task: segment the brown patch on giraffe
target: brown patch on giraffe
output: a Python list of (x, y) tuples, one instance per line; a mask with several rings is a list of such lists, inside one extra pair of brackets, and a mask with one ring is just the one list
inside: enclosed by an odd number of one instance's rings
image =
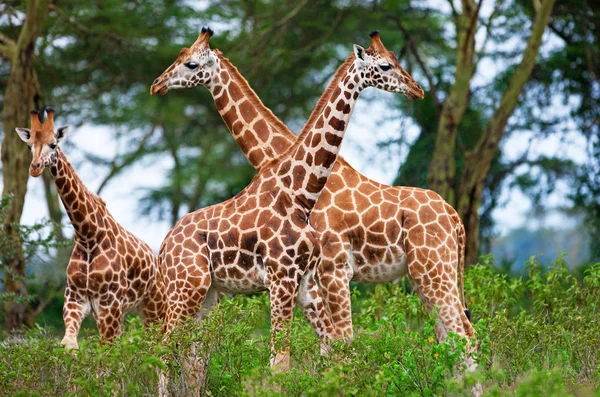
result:
[(258, 138), (261, 142), (267, 142), (269, 139), (270, 132), (267, 123), (263, 120), (261, 119), (254, 124), (253, 129)]
[[(306, 171), (305, 167), (301, 165), (296, 165), (293, 170), (293, 174), (294, 180), (298, 181), (298, 183), (301, 183), (304, 179), (306, 175)], [(300, 185), (295, 188), (299, 188), (302, 186)]]
[(243, 95), (242, 91), (238, 85), (234, 82), (232, 81), (229, 85), (229, 91), (232, 101), (236, 102), (236, 103), (240, 101), (243, 97)]
[(280, 192), (277, 197), (273, 206), (274, 211), (282, 216), (286, 216), (288, 213), (289, 208), (292, 208), (292, 201), (289, 195), (283, 192)]
[[(257, 146), (259, 143), (254, 134), (249, 131), (245, 132), (245, 137), (244, 141), (250, 148)], [(258, 151), (252, 155), (256, 156), (262, 156), (262, 152)]]
[[(233, 121), (237, 119), (238, 115), (235, 107), (231, 107), (227, 112), (223, 114), (223, 118), (226, 124), (232, 126), (233, 126)], [(233, 130), (237, 133), (241, 132), (238, 130)], [(242, 127), (241, 123), (236, 123)]]
[(258, 115), (257, 111), (252, 106), (250, 102), (246, 100), (239, 105), (240, 113), (241, 115), (247, 123), (249, 123), (255, 119)]
[[(319, 146), (320, 146), (322, 139), (321, 135), (315, 134), (312, 138), (310, 145), (311, 148), (315, 148)], [(297, 151), (297, 153), (303, 151), (301, 150), (305, 150), (302, 148), (298, 148)], [(299, 158), (302, 156), (298, 156)]]
[(325, 136), (327, 143), (333, 146), (340, 146), (343, 138), (344, 137), (340, 136), (327, 132)]
[(444, 211), (444, 207), (442, 203), (442, 201), (437, 201), (431, 201), (429, 204), (433, 210), (435, 212), (438, 214), (442, 213)]
[(324, 124), (324, 119), (323, 117), (319, 117), (315, 125), (316, 130), (317, 129), (319, 129), (323, 128)]
[(429, 205), (423, 205), (419, 210), (418, 217), (419, 215), (419, 220), (420, 222), (425, 224), (430, 223), (435, 221), (437, 217), (435, 212), (433, 211)]
[(276, 153), (281, 153), (285, 151), (289, 145), (288, 146), (288, 142), (285, 138), (278, 136), (276, 136), (271, 139), (271, 146), (276, 149)]
[(351, 211), (354, 209), (354, 205), (352, 201), (348, 196), (341, 194), (337, 194), (334, 198), (334, 204), (336, 208), (341, 210), (344, 211)]
[[(335, 161), (337, 156), (333, 156), (327, 149), (321, 148), (320, 149), (316, 151), (315, 155), (314, 164), (318, 166), (322, 166), (326, 168), (329, 168)], [(328, 178), (323, 179), (326, 181), (327, 179)]]
[(220, 74), (221, 82), (225, 85), (227, 85), (230, 79), (229, 75), (227, 71), (223, 70)]
[(349, 103), (348, 103), (342, 99), (341, 99), (337, 102), (336, 106), (336, 110), (345, 114), (351, 113), (350, 112), (351, 108)]
[[(217, 98), (215, 98), (215, 104), (217, 108), (219, 111), (225, 108), (229, 103), (229, 97), (226, 90), (224, 91), (223, 91), (222, 95)], [(226, 125), (231, 125), (233, 119), (229, 118), (231, 119), (225, 120), (224, 118)]]
[(346, 122), (335, 117), (331, 117), (331, 118), (329, 121), (329, 125), (333, 128), (339, 131), (344, 131), (346, 128)]

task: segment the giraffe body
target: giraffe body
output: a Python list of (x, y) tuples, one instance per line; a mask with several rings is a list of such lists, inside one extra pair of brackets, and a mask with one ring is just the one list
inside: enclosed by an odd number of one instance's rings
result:
[[(379, 64), (392, 69), (387, 60), (374, 59), (377, 49), (355, 46), (355, 51), (338, 70), (319, 103), (328, 109), (322, 114), (314, 112), (296, 142), (276, 159), (266, 163), (260, 150), (254, 160), (262, 162), (260, 170), (248, 187), (231, 200), (187, 215), (169, 232), (158, 255), (167, 281), (168, 308), (165, 331), (169, 332), (180, 317), (197, 315), (206, 294), (213, 288), (223, 292), (254, 292), (261, 289), (269, 290), (272, 316), (272, 333), (280, 332), (291, 319), (296, 298), (308, 320), (322, 340), (332, 335), (331, 324), (320, 296), (318, 282), (313, 276), (322, 256), (318, 235), (308, 220), (335, 164), (346, 127), (359, 94), (367, 86), (404, 93), (411, 98), (422, 97), (422, 90), (399, 66), (385, 78), (376, 78), (371, 70)], [(215, 102), (227, 124), (239, 114), (247, 120), (252, 118), (253, 107), (246, 101), (234, 107), (228, 99), (239, 100), (243, 95), (239, 87), (222, 90), (229, 76), (221, 70), (219, 58), (208, 47), (208, 39), (213, 33), (204, 29), (192, 49), (183, 49), (180, 54), (181, 63), (172, 65), (166, 72), (177, 84), (203, 84), (222, 94)], [(154, 82), (150, 93), (164, 93), (163, 77)], [(282, 358), (279, 353), (271, 363), (283, 362), (286, 369), (289, 365), (289, 352), (285, 351)], [(266, 147), (255, 142), (247, 147), (251, 153), (257, 146)], [(259, 120), (256, 128), (266, 128), (266, 123)]]
[(157, 257), (148, 245), (126, 230), (113, 218), (102, 199), (87, 189), (57, 144), (64, 136), (67, 127), (60, 128), (54, 133), (53, 109), (46, 108), (48, 119), (41, 124), (37, 112), (32, 112), (31, 130), (16, 129), (20, 136), (31, 148), (33, 155), (30, 171), (31, 176), (39, 176), (45, 168), (49, 168), (59, 195), (74, 228), (74, 247), (67, 269), (67, 282), (63, 312), (66, 332), (62, 343), (69, 348), (78, 348), (77, 337), (82, 322), (89, 312), (93, 313), (102, 340), (110, 340), (121, 334), (125, 313), (138, 311), (145, 322), (153, 322), (164, 318), (165, 308), (164, 285), (159, 273)]
[[(395, 282), (407, 274), (411, 284), (429, 310), (439, 305), (440, 322), (436, 328), (436, 336), (443, 341), (449, 330), (468, 337), (473, 336), (473, 328), (466, 317), (462, 285), (465, 236), (464, 226), (456, 211), (435, 192), (424, 189), (383, 185), (370, 179), (356, 171), (343, 157), (339, 156), (326, 185), (310, 216), (310, 223), (318, 233), (323, 247), (323, 256), (329, 258), (319, 266), (320, 279), (327, 304), (338, 332), (349, 340), (353, 337), (349, 285), (350, 280), (371, 283)], [(196, 42), (192, 48), (182, 50), (177, 60), (154, 82), (152, 93), (166, 94), (169, 89), (203, 85), (208, 88), (225, 123), (250, 162), (258, 171), (272, 160), (281, 157), (298, 139), (261, 101), (235, 67), (217, 50), (209, 50), (207, 44), (200, 50), (221, 68), (209, 81), (202, 81), (178, 69), (196, 49)], [(328, 111), (321, 100), (312, 114), (324, 114)], [(379, 52), (385, 54), (386, 50), (380, 43), (375, 43)], [(390, 64), (396, 59), (390, 52)]]

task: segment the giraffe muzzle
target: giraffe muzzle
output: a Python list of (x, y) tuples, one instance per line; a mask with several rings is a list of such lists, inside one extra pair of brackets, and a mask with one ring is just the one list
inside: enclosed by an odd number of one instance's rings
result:
[(421, 100), (424, 99), (424, 91), (420, 85), (416, 83), (412, 83), (414, 84), (409, 85), (409, 89), (407, 93), (407, 97), (412, 100), (417, 99)]
[(155, 79), (150, 89), (151, 96), (152, 95), (157, 94), (161, 95), (165, 95), (168, 91), (168, 86), (167, 88), (166, 80), (164, 80), (159, 77), (159, 78)]
[(39, 162), (32, 162), (29, 169), (29, 172), (32, 177), (39, 177), (42, 173), (44, 169), (43, 164), (41, 161)]

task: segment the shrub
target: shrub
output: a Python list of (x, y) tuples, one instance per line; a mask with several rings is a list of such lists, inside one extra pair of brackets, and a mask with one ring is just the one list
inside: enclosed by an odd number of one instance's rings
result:
[[(514, 278), (496, 271), (490, 257), (465, 272), (466, 294), (476, 327), (478, 371), (458, 376), (465, 350), (465, 341), (452, 334), (444, 344), (437, 344), (434, 334), (435, 316), (426, 314), (418, 298), (401, 285), (379, 285), (367, 293), (353, 295), (360, 300), (359, 309), (354, 313), (355, 337), (351, 344), (334, 343), (330, 357), (319, 356), (319, 340), (298, 310), (293, 321), (291, 343), (292, 371), (274, 374), (269, 367), (270, 347), (268, 301), (266, 295), (225, 299), (201, 325), (190, 321), (179, 328), (164, 342), (158, 326), (146, 330), (135, 317), (128, 321), (125, 334), (110, 345), (102, 345), (96, 335), (82, 339), (78, 352), (65, 352), (49, 329), (38, 328), (27, 333), (24, 339), (16, 340), (5, 334), (0, 348), (0, 390), (6, 395), (156, 395), (158, 372), (164, 370), (169, 377), (171, 395), (184, 395), (194, 391), (211, 396), (262, 396), (287, 395), (294, 396), (397, 395), (416, 396), (469, 395), (476, 382), (482, 384), (487, 396), (537, 396), (590, 395), (600, 390), (598, 306), (600, 287), (600, 264), (591, 267), (579, 278), (568, 272), (561, 257), (550, 269), (542, 269), (534, 258), (528, 261), (528, 274)], [(191, 356), (192, 346), (198, 362), (206, 364), (201, 381), (190, 384), (184, 364)]]

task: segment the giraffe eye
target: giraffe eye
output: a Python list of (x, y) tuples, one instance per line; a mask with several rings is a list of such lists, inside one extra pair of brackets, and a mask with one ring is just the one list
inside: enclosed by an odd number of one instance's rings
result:
[(184, 64), (186, 67), (192, 70), (197, 68), (200, 65), (196, 62), (188, 62)]
[(52, 143), (49, 145), (50, 149), (54, 150), (55, 148), (56, 150), (57, 145), (56, 143)]
[(380, 67), (383, 71), (387, 71), (391, 69), (393, 67), (389, 64), (381, 64), (379, 65)]

